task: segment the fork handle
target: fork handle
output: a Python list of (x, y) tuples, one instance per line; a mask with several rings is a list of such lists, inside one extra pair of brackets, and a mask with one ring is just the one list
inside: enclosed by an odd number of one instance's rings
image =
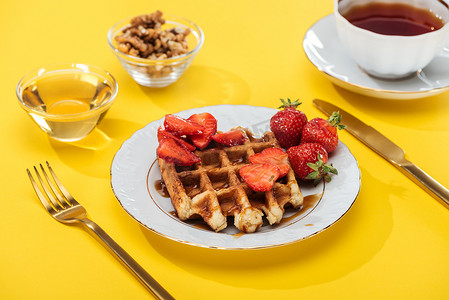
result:
[(88, 218), (84, 218), (80, 220), (80, 221), (97, 236), (106, 248), (118, 259), (126, 266), (128, 270), (132, 272), (146, 288), (150, 290), (153, 294), (153, 295), (159, 299), (174, 299), (160, 284), (137, 263), (131, 256), (108, 235), (103, 229), (94, 222)]

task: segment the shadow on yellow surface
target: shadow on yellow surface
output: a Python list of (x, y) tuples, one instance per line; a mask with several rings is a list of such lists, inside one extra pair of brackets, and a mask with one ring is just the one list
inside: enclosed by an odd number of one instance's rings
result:
[[(152, 105), (156, 105), (168, 113), (173, 113), (190, 108), (221, 104), (243, 104), (248, 102), (250, 95), (249, 86), (243, 79), (228, 71), (212, 67), (192, 66), (182, 77), (179, 81), (165, 88), (149, 88), (137, 85), (150, 100)], [(81, 173), (94, 177), (105, 178), (109, 177), (109, 167), (116, 152), (124, 141), (128, 139), (135, 131), (143, 127), (144, 125), (125, 120), (106, 118), (89, 136), (77, 142), (63, 143), (49, 138), (50, 144), (60, 159), (72, 168)], [(127, 98), (127, 106), (134, 104)], [(209, 82), (205, 86), (203, 82)]]
[(210, 105), (227, 104), (244, 104), (248, 103), (250, 96), (250, 91), (249, 86), (242, 78), (231, 72), (218, 68), (202, 66), (191, 66), (177, 82), (165, 88), (151, 88), (139, 86), (144, 93), (148, 96), (155, 105), (169, 112), (176, 112), (195, 107), (201, 107)]
[(105, 119), (96, 129), (85, 138), (79, 141), (68, 143), (60, 142), (50, 138), (49, 139), (51, 145), (60, 159), (67, 165), (81, 173), (94, 177), (105, 178), (109, 178), (109, 169), (116, 151), (120, 148), (121, 144), (132, 135), (132, 133), (143, 126), (137, 123), (118, 119)]
[[(219, 250), (196, 247), (176, 242), (162, 237), (140, 226), (145, 237), (154, 249), (174, 264), (195, 276), (207, 276), (207, 280), (212, 280), (232, 286), (260, 289), (294, 289), (333, 281), (350, 273), (368, 263), (381, 249), (391, 233), (393, 225), (392, 209), (389, 200), (391, 195), (387, 193), (386, 185), (393, 191), (395, 195), (400, 197), (403, 193), (402, 189), (372, 176), (368, 170), (362, 169), (362, 190), (351, 210), (341, 219), (332, 226), (319, 234), (308, 239), (286, 246), (257, 250)], [(273, 285), (267, 284), (267, 280), (261, 280), (262, 277), (273, 277)], [(371, 183), (364, 188), (363, 184), (365, 180)], [(377, 194), (374, 198), (364, 195)], [(357, 240), (356, 244), (350, 244), (351, 240)], [(367, 199), (375, 199), (375, 202), (368, 202)], [(286, 266), (289, 273), (284, 273)], [(357, 239), (350, 238), (357, 235)], [(369, 227), (369, 231), (363, 230)]]
[(401, 100), (383, 99), (370, 97), (355, 93), (334, 85), (337, 92), (346, 100), (361, 111), (374, 117), (385, 120), (389, 123), (396, 126), (415, 129), (433, 131), (449, 131), (449, 126), (445, 125), (447, 121), (445, 117), (449, 111), (448, 100), (449, 96), (448, 92), (438, 95), (421, 99)]

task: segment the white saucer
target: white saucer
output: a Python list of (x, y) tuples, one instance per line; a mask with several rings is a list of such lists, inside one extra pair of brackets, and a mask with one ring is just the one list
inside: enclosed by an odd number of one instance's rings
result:
[(336, 28), (335, 19), (333, 15), (329, 15), (316, 22), (307, 32), (303, 41), (303, 48), (309, 60), (335, 84), (354, 92), (373, 97), (392, 99), (414, 99), (427, 97), (439, 94), (449, 89), (449, 57), (448, 50), (444, 51), (435, 58), (430, 64), (415, 76), (401, 80), (385, 80), (374, 78), (363, 72), (347, 53), (341, 44), (338, 38)]
[[(340, 141), (336, 150), (329, 155), (329, 162), (338, 169), (338, 175), (333, 177), (331, 182), (315, 186), (300, 182), (301, 191), (304, 197), (322, 195), (320, 200), (312, 207), (306, 208), (298, 215), (294, 212), (286, 210), (284, 220), (279, 224), (262, 226), (258, 232), (249, 234), (240, 234), (229, 220), (230, 226), (219, 232), (215, 232), (197, 224), (181, 221), (174, 214), (174, 208), (169, 198), (162, 196), (157, 190), (155, 183), (161, 179), (160, 169), (156, 161), (157, 135), (157, 129), (165, 120), (161, 119), (152, 122), (143, 128), (135, 132), (129, 139), (125, 141), (115, 155), (111, 167), (111, 185), (114, 193), (124, 210), (138, 222), (146, 228), (164, 237), (183, 243), (200, 247), (231, 250), (260, 249), (285, 245), (306, 239), (322, 232), (334, 224), (347, 213), (352, 206), (359, 193), (361, 185), (360, 172), (357, 161), (348, 148)], [(195, 108), (177, 113), (180, 116), (186, 118), (195, 113), (208, 112), (215, 116), (218, 121), (218, 130), (226, 131), (233, 127), (240, 126), (248, 128), (256, 134), (260, 134), (270, 129), (269, 123), (270, 119), (278, 110), (272, 108), (243, 105), (219, 105), (199, 108)]]

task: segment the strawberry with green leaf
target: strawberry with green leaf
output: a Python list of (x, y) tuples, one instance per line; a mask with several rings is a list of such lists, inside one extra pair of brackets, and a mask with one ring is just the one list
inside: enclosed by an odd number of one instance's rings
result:
[(285, 100), (281, 99), (282, 104), (278, 109), (284, 109), (275, 114), (270, 121), (270, 126), (271, 130), (274, 134), (279, 143), (282, 148), (287, 149), (290, 147), (298, 145), (300, 143), (302, 132), (304, 126), (307, 122), (307, 118), (304, 112), (296, 109), (301, 103), (296, 100), (292, 103), (290, 99)]
[(297, 177), (305, 181), (313, 181), (315, 185), (321, 180), (323, 179), (327, 182), (331, 181), (330, 173), (333, 174), (338, 174), (337, 170), (333, 166), (332, 164), (327, 164), (328, 160), (328, 154), (324, 147), (317, 143), (305, 143), (294, 147), (289, 148), (287, 152), (291, 165)]
[(327, 120), (320, 118), (315, 118), (307, 122), (302, 130), (302, 136), (301, 143), (318, 143), (322, 145), (326, 150), (329, 153), (335, 150), (338, 144), (338, 130), (344, 129), (346, 127), (340, 124), (341, 120), (341, 116), (338, 112), (334, 112)]

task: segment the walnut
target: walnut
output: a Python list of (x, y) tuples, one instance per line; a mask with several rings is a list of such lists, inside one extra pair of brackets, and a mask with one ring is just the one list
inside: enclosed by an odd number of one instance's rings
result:
[(133, 48), (132, 47), (128, 53), (129, 55), (137, 57), (139, 56), (139, 51), (137, 49)]
[(160, 39), (156, 39), (154, 45), (154, 50), (157, 50), (161, 47), (162, 43)]
[(129, 53), (129, 52), (131, 45), (128, 43), (122, 43), (118, 44), (118, 50), (124, 53)]
[[(176, 27), (163, 30), (161, 26), (166, 23), (162, 12), (159, 10), (150, 14), (143, 15), (132, 18), (129, 25), (124, 28), (121, 34), (116, 36), (117, 48), (120, 52), (136, 57), (154, 60), (162, 60), (175, 57), (187, 53), (188, 51), (187, 35), (191, 32), (189, 28)], [(158, 78), (168, 76), (173, 70), (172, 66), (155, 65), (146, 68), (146, 73), (151, 77)]]
[(143, 15), (132, 18), (131, 22), (131, 26), (135, 26), (142, 25), (148, 26), (150, 23), (150, 27), (154, 27), (158, 25), (157, 24), (161, 25), (165, 23), (165, 21), (162, 16), (164, 14), (160, 11), (158, 10), (151, 14)]
[(148, 45), (142, 40), (137, 36), (134, 36), (122, 35), (120, 36), (116, 36), (115, 38), (117, 42), (122, 43), (127, 43), (129, 44), (134, 48), (141, 52), (145, 52), (148, 48)]
[(131, 19), (130, 24), (123, 29), (122, 33), (114, 38), (118, 44), (117, 49), (123, 53), (143, 58), (150, 58), (152, 53), (164, 53), (169, 58), (181, 55), (188, 52), (186, 37), (190, 32), (189, 28), (186, 29), (179, 27), (162, 30), (161, 27), (165, 22), (162, 11), (159, 10), (150, 14), (138, 16)]

